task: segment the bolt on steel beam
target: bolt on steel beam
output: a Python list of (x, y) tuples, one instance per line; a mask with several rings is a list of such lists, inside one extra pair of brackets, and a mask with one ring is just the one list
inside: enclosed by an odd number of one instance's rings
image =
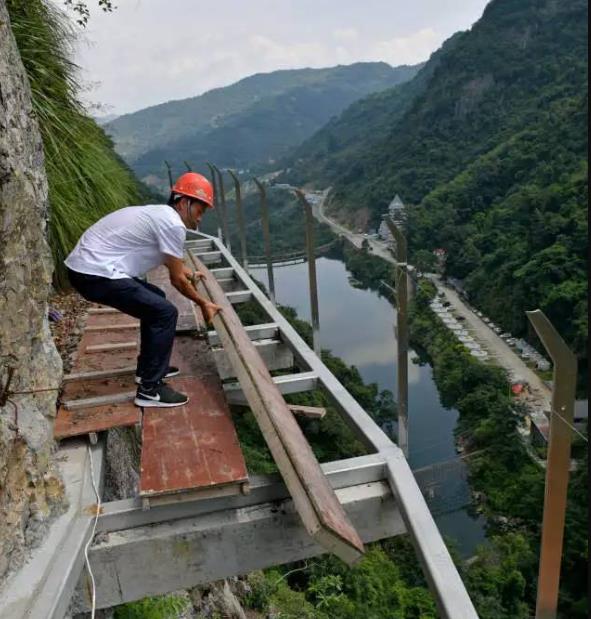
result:
[(272, 260), (268, 208), (266, 191), (264, 186), (257, 177), (253, 177), (253, 180), (257, 186), (260, 194), (262, 226), (268, 278), (270, 299), (273, 305), (276, 305), (275, 287)]
[(299, 189), (294, 192), (305, 210), (306, 222), (305, 232), (306, 240), (306, 247), (308, 263), (309, 285), (310, 293), (311, 313), (313, 329), (313, 350), (320, 359), (321, 353), (319, 331), (319, 309), (316, 267), (314, 220), (312, 209), (303, 192)]
[(242, 208), (242, 201), (240, 183), (238, 177), (234, 171), (230, 169), (227, 170), (234, 181), (235, 187), (235, 195), (236, 211), (241, 249), (241, 259), (243, 268), (248, 272), (248, 263), (246, 239), (245, 225)]
[(574, 406), (576, 391), (577, 360), (562, 338), (542, 311), (538, 309), (525, 313), (554, 363), (553, 384), (544, 502), (536, 610), (535, 619), (556, 619), (557, 610), (569, 474), (571, 447), (571, 429), (574, 419)]
[(390, 218), (386, 216), (385, 221), (396, 242), (396, 259), (398, 263), (396, 271), (397, 327), (396, 332), (398, 347), (397, 363), (398, 419), (398, 445), (408, 459), (409, 451), (408, 410), (408, 351), (409, 345), (408, 322), (407, 250), (407, 244), (405, 236)]
[(222, 226), (219, 205), (219, 200), (217, 188), (217, 176), (213, 164), (207, 162), (206, 164), (210, 171), (214, 193), (214, 211), (216, 216), (217, 224), (217, 237), (223, 242)]

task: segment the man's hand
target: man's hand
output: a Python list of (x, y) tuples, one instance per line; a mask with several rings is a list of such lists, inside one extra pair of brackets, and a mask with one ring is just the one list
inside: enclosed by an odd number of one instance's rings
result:
[(195, 284), (199, 279), (205, 279), (205, 274), (199, 271), (195, 271), (183, 265), (183, 276), (187, 278), (191, 283)]
[(205, 303), (199, 304), (205, 319), (208, 324), (211, 323), (215, 315), (222, 311), (222, 307), (208, 301), (203, 302)]

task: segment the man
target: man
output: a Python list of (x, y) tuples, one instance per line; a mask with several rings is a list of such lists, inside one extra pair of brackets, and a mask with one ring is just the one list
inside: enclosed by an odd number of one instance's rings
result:
[(183, 256), (187, 229), (195, 230), (206, 210), (213, 207), (213, 189), (211, 183), (202, 175), (190, 172), (180, 176), (174, 185), (167, 205), (130, 206), (116, 211), (102, 218), (86, 231), (65, 261), (72, 286), (87, 300), (113, 307), (140, 320), (141, 345), (137, 363), (136, 381), (138, 385), (135, 404), (142, 407), (173, 407), (188, 403), (188, 397), (167, 385), (163, 379), (179, 374), (179, 369), (169, 366), (178, 315), (176, 307), (166, 300), (164, 292), (157, 287), (140, 279), (150, 270), (163, 264), (168, 268), (171, 282), (176, 289), (200, 307), (208, 323), (221, 308), (200, 296), (192, 283), (193, 276), (204, 277), (200, 272), (194, 273), (183, 264)]

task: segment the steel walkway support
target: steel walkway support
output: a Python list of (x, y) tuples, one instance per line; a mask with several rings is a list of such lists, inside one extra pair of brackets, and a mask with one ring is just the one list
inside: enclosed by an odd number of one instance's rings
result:
[(397, 339), (397, 383), (398, 399), (397, 403), (398, 425), (398, 444), (407, 458), (409, 454), (408, 396), (408, 351), (409, 345), (408, 322), (408, 298), (407, 243), (405, 237), (389, 216), (384, 219), (395, 240), (396, 246), (396, 277), (397, 325), (396, 333)]
[(269, 219), (267, 197), (265, 186), (256, 178), (253, 179), (260, 193), (261, 209), (261, 218), (265, 252), (269, 289), (269, 293), (272, 304), (276, 306), (276, 298), (272, 259)]
[(305, 232), (307, 257), (308, 265), (311, 312), (313, 332), (313, 348), (316, 355), (321, 358), (320, 338), (319, 309), (316, 264), (314, 226), (315, 220), (313, 216), (312, 209), (304, 194), (301, 190), (295, 190), (296, 195), (304, 209), (306, 221)]
[(526, 313), (554, 364), (552, 398), (546, 476), (536, 611), (535, 619), (555, 619), (557, 611), (562, 553), (570, 463), (571, 443), (577, 371), (577, 360), (552, 324), (540, 309)]

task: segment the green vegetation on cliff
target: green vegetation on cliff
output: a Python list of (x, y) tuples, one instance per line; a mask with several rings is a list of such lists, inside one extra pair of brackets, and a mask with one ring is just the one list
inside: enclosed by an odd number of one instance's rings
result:
[(528, 336), (524, 309), (542, 308), (579, 355), (582, 372), (586, 377), (587, 289), (585, 258), (587, 251), (587, 61), (588, 9), (585, 0), (492, 0), (472, 30), (454, 35), (411, 81), (357, 103), (303, 145), (289, 162), (288, 178), (297, 183), (313, 182), (320, 188), (333, 187), (331, 207), (341, 218), (357, 222), (359, 212), (367, 211), (374, 227), (396, 192), (409, 206), (408, 232), (412, 263), (420, 252), (442, 247), (448, 251), (447, 273), (463, 279), (474, 302), (498, 323), (518, 336)]
[(12, 29), (25, 67), (31, 88), (33, 108), (39, 124), (43, 141), (46, 171), (49, 183), (49, 239), (55, 260), (58, 278), (63, 277), (62, 262), (86, 228), (108, 212), (139, 200), (143, 190), (125, 165), (115, 153), (110, 140), (86, 113), (78, 99), (77, 67), (71, 62), (71, 44), (76, 34), (68, 19), (52, 4), (43, 0), (7, 0)]

